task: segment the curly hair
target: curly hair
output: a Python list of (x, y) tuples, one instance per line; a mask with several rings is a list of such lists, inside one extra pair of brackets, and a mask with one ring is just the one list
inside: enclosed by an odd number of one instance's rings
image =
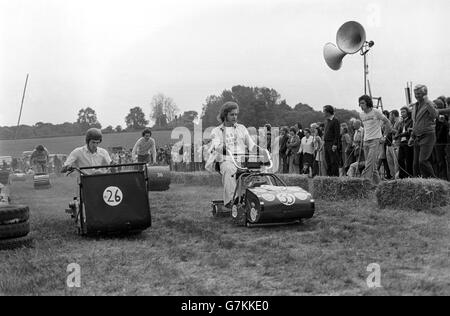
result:
[(218, 121), (222, 123), (226, 121), (225, 120), (228, 114), (229, 113), (234, 110), (236, 109), (239, 110), (239, 107), (237, 103), (232, 101), (227, 101), (229, 102), (224, 103), (221, 108), (218, 116), (217, 117)]

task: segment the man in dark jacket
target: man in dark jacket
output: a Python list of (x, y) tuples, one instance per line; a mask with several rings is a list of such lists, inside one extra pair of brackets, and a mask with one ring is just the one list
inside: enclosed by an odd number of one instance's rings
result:
[(399, 165), (399, 178), (402, 179), (413, 176), (413, 169), (414, 151), (413, 147), (408, 146), (408, 141), (410, 137), (413, 124), (410, 111), (408, 107), (402, 107), (401, 110), (402, 121), (399, 123), (395, 132), (396, 134), (394, 138), (400, 142), (398, 159)]
[(279, 155), (281, 170), (282, 173), (288, 173), (289, 171), (289, 163), (287, 153), (287, 145), (289, 138), (289, 131), (287, 127), (282, 127), (280, 130), (280, 134), (279, 143), (280, 141), (279, 148)]
[(339, 153), (341, 136), (340, 135), (340, 124), (338, 120), (334, 115), (334, 109), (331, 105), (327, 105), (323, 107), (323, 112), (325, 116), (324, 146), (325, 154), (325, 159), (327, 166), (327, 175), (332, 176), (339, 177), (339, 159), (340, 155)]
[[(447, 158), (446, 147), (449, 141), (449, 126), (448, 119), (444, 115), (440, 115), (436, 121), (436, 144), (434, 150), (434, 166), (433, 166), (436, 176), (444, 180), (448, 180)], [(437, 109), (444, 109), (445, 105), (439, 98), (433, 102), (437, 105)]]
[(429, 178), (436, 177), (431, 163), (431, 158), (434, 146), (436, 142), (436, 124), (435, 122), (439, 114), (433, 102), (428, 99), (428, 88), (424, 85), (417, 85), (413, 91), (418, 102), (413, 105), (412, 118), (414, 123), (413, 128), (413, 132), (409, 143), (414, 145), (414, 176), (421, 176), (424, 178)]

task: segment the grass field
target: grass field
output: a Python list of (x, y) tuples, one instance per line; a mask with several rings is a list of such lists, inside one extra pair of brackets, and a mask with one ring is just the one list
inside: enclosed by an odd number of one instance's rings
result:
[[(45, 146), (51, 153), (68, 154), (75, 148), (84, 145), (85, 141), (84, 136), (72, 136), (68, 137), (60, 137), (44, 138), (30, 139), (8, 140), (0, 140), (0, 156), (6, 156), (21, 157), (23, 152), (33, 150), (37, 145), (41, 144)], [(140, 131), (133, 133), (122, 133), (104, 134), (101, 147), (105, 148), (118, 146), (122, 146), (130, 150), (141, 135)], [(171, 131), (153, 131), (152, 135), (154, 138), (158, 146), (162, 146), (173, 143), (178, 140), (171, 140)]]
[[(32, 233), (36, 241), (35, 248), (0, 253), (0, 295), (41, 295), (450, 295), (450, 212), (449, 208), (426, 212), (410, 212), (378, 209), (374, 200), (333, 203), (317, 201), (315, 217), (301, 225), (258, 228), (244, 228), (232, 226), (229, 219), (215, 219), (210, 216), (209, 201), (222, 195), (220, 189), (208, 187), (185, 187), (173, 184), (169, 192), (150, 193), (153, 226), (141, 235), (125, 238), (84, 238), (77, 236), (71, 221), (63, 211), (76, 189), (76, 178), (52, 178), (53, 188), (46, 191), (33, 191), (31, 181), (13, 184), (11, 189), (13, 202), (28, 205), (31, 210)], [(81, 288), (72, 289), (66, 288), (67, 267), (71, 262), (81, 265)], [(372, 262), (381, 266), (381, 288), (370, 290), (365, 282), (370, 273), (366, 269)]]

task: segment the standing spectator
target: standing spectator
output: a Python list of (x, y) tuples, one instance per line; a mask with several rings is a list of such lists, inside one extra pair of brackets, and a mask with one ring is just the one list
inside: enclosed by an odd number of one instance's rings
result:
[[(296, 125), (295, 125), (298, 131), (297, 134), (298, 135), (300, 140), (302, 140), (305, 135), (302, 125), (299, 121)], [(299, 168), (300, 170), (302, 165), (303, 167), (303, 154), (300, 154), (299, 157), (299, 164), (300, 168)], [(301, 173), (301, 170), (300, 171)]]
[(155, 141), (152, 137), (152, 132), (150, 128), (146, 128), (142, 133), (142, 137), (136, 142), (132, 150), (132, 154), (133, 160), (137, 160), (138, 163), (149, 163), (151, 162), (156, 163), (156, 146)]
[(364, 132), (363, 143), (365, 162), (365, 168), (362, 173), (362, 177), (370, 179), (374, 184), (378, 184), (380, 181), (380, 177), (376, 165), (380, 150), (380, 143), (382, 136), (382, 130), (383, 122), (387, 127), (387, 131), (391, 131), (391, 125), (389, 120), (378, 110), (373, 108), (373, 102), (371, 97), (367, 95), (364, 95), (359, 98), (359, 106), (361, 107), (360, 118), (364, 126)]
[(394, 134), (397, 130), (400, 119), (399, 116), (399, 112), (396, 110), (392, 110), (390, 114), (389, 118), (393, 127), (393, 131), (392, 131), (386, 135), (386, 156), (389, 168), (391, 174), (394, 178), (398, 178), (399, 167), (398, 164), (398, 147), (397, 143), (394, 138)]
[(400, 142), (399, 147), (398, 160), (399, 174), (399, 178), (402, 179), (413, 176), (413, 168), (414, 152), (413, 147), (408, 145), (408, 141), (410, 138), (413, 124), (412, 120), (411, 113), (408, 107), (402, 107), (401, 110), (401, 115), (402, 119), (398, 125), (394, 138)]
[(350, 135), (349, 132), (347, 123), (342, 123), (341, 126), (341, 149), (342, 147), (341, 154), (341, 165), (340, 176), (344, 176), (347, 172), (349, 167), (352, 162), (351, 156), (352, 157), (353, 156), (352, 147), (352, 140)]
[[(447, 157), (446, 148), (449, 141), (449, 124), (447, 118), (443, 115), (439, 115), (438, 119), (436, 122), (436, 144), (434, 150), (434, 156), (435, 160), (434, 169), (436, 176), (444, 180), (448, 180)], [(445, 106), (441, 99), (439, 99), (434, 101), (438, 109), (442, 109), (446, 107)]]
[[(382, 134), (380, 150), (378, 160), (378, 164), (377, 168), (380, 173), (380, 169), (382, 165), (383, 167), (384, 173), (382, 174), (382, 178), (384, 178), (388, 180), (392, 180), (391, 171), (388, 164), (387, 155), (387, 139), (388, 135), (393, 131), (386, 131), (385, 126), (382, 126)], [(384, 111), (382, 112), (385, 117), (389, 119), (389, 111)]]
[(280, 131), (279, 147), (279, 151), (280, 167), (281, 168), (280, 173), (284, 174), (289, 172), (289, 163), (287, 153), (287, 143), (289, 140), (289, 129), (286, 127), (282, 127)]
[(364, 129), (361, 125), (361, 121), (357, 119), (353, 122), (354, 135), (353, 136), (353, 151), (354, 149), (353, 156), (353, 162), (358, 161), (360, 161), (360, 157), (362, 152), (363, 146)]
[(414, 176), (421, 176), (424, 178), (436, 177), (432, 165), (430, 161), (435, 143), (436, 143), (436, 125), (435, 121), (439, 115), (434, 103), (428, 99), (428, 88), (424, 85), (417, 85), (414, 90), (414, 92), (417, 103), (413, 104), (412, 116), (413, 124), (413, 130), (412, 135), (409, 141), (409, 144), (414, 144)]
[(293, 126), (293, 127), (290, 128), (289, 133), (289, 139), (287, 143), (287, 154), (289, 162), (289, 173), (292, 174), (299, 174), (299, 156), (298, 152), (300, 147), (300, 143), (301, 143), (298, 135), (297, 134), (297, 128)]
[(332, 176), (339, 177), (339, 159), (340, 139), (340, 125), (338, 120), (334, 114), (334, 109), (331, 105), (327, 105), (322, 109), (326, 119), (325, 124), (324, 139), (325, 159), (327, 166), (327, 175)]
[(266, 124), (265, 127), (266, 145), (266, 149), (270, 152), (268, 153), (272, 153), (272, 129), (270, 124)]
[(54, 168), (55, 169), (54, 172), (58, 175), (59, 175), (62, 168), (62, 162), (60, 158), (59, 159), (58, 155), (55, 155), (54, 160), (53, 158)]
[(31, 165), (34, 167), (34, 171), (38, 173), (40, 172), (42, 173), (46, 173), (47, 171), (49, 160), (49, 154), (47, 149), (42, 145), (38, 145), (35, 149), (31, 155), (30, 160)]
[(323, 148), (324, 144), (322, 138), (322, 134), (318, 124), (314, 123), (312, 124), (311, 125), (311, 132), (313, 136), (314, 146), (314, 151), (313, 172), (313, 177), (318, 175), (320, 176), (325, 174), (323, 167)]
[(299, 154), (303, 154), (303, 160), (302, 173), (304, 174), (308, 174), (311, 178), (313, 174), (314, 152), (314, 138), (315, 137), (311, 136), (311, 129), (305, 129), (305, 135), (301, 141), (300, 149), (299, 150)]

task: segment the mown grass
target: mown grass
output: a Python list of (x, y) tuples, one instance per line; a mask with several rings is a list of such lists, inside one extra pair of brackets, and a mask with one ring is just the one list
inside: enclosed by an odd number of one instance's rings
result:
[[(12, 198), (15, 203), (30, 205), (32, 233), (36, 241), (35, 248), (0, 252), (0, 294), (7, 295), (267, 295), (450, 295), (450, 212), (446, 210), (419, 212), (379, 209), (374, 199), (337, 202), (317, 201), (315, 217), (301, 225), (255, 228), (244, 228), (233, 226), (229, 219), (213, 219), (210, 214), (210, 201), (221, 197), (221, 188), (173, 186), (169, 192), (150, 192), (153, 226), (142, 234), (123, 238), (85, 238), (77, 236), (70, 219), (63, 210), (76, 191), (76, 178), (52, 178), (53, 188), (46, 191), (34, 191), (31, 181), (12, 184)], [(67, 266), (70, 262), (81, 265), (81, 288), (72, 289), (66, 288)], [(381, 289), (368, 289), (366, 280), (370, 273), (366, 269), (370, 263), (378, 263), (381, 268)]]

